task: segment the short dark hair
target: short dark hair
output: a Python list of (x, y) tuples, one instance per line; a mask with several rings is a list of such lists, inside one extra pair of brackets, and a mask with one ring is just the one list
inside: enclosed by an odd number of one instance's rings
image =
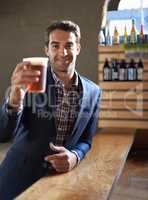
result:
[(49, 36), (51, 32), (57, 29), (62, 30), (68, 32), (73, 32), (75, 35), (78, 43), (79, 42), (80, 42), (81, 37), (80, 28), (77, 24), (71, 21), (67, 20), (64, 20), (60, 21), (53, 21), (47, 28), (45, 34), (45, 45), (48, 46), (49, 42)]

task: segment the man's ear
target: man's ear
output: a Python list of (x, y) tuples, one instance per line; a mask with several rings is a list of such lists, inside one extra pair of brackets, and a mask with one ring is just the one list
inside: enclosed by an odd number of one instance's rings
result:
[(79, 55), (81, 50), (81, 44), (79, 43), (77, 43), (77, 55)]
[(48, 47), (46, 46), (44, 47), (44, 51), (46, 55), (47, 57), (48, 55)]

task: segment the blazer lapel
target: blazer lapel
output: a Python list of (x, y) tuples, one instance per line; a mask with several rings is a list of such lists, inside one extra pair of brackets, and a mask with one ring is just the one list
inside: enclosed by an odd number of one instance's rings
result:
[(84, 128), (85, 128), (87, 123), (89, 119), (90, 113), (90, 103), (89, 88), (88, 90), (87, 85), (84, 79), (80, 76), (79, 77), (82, 84), (82, 88), (83, 92), (81, 101), (80, 110), (72, 132), (69, 138), (66, 143), (66, 145), (69, 145), (70, 142), (70, 145), (74, 145), (76, 141), (79, 136), (79, 134), (81, 134), (82, 133)]

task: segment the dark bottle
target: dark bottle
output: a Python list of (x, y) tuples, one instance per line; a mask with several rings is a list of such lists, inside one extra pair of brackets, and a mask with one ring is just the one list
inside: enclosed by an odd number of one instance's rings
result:
[(119, 80), (119, 76), (118, 67), (119, 64), (116, 59), (113, 59), (112, 62), (112, 74), (111, 72), (112, 76), (111, 80), (112, 78), (112, 81), (118, 81)]
[(144, 26), (145, 25), (141, 24), (141, 29), (139, 37), (140, 37), (140, 43), (144, 43)]
[(103, 80), (106, 81), (110, 81), (111, 79), (111, 68), (108, 60), (106, 57), (105, 62), (103, 68)]
[(131, 59), (131, 60), (128, 66), (128, 70), (127, 68), (128, 74), (127, 72), (128, 76), (128, 81), (136, 81), (137, 77), (136, 76), (136, 70), (137, 72), (135, 64), (134, 59)]
[(138, 81), (142, 81), (143, 79), (143, 70), (144, 68), (143, 63), (141, 59), (139, 59), (139, 62), (137, 64), (137, 79)]
[(119, 80), (122, 81), (127, 81), (127, 64), (124, 59), (123, 59), (120, 64), (119, 71)]

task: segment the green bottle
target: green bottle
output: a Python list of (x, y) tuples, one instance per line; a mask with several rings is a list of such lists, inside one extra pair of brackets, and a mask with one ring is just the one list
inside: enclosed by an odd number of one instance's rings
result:
[(137, 35), (136, 31), (135, 22), (136, 21), (132, 20), (132, 26), (130, 36), (130, 43), (132, 44), (136, 44), (137, 42)]

